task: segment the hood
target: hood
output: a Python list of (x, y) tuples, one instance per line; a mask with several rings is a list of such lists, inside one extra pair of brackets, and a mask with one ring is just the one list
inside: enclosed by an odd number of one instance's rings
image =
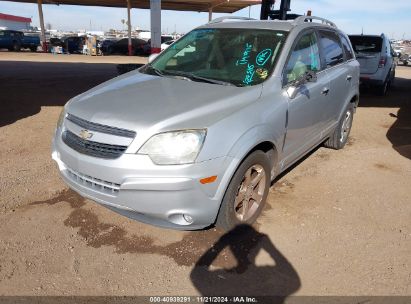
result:
[(219, 85), (174, 78), (149, 75), (134, 71), (108, 81), (84, 93), (73, 98), (68, 104), (66, 108), (69, 113), (89, 121), (110, 126), (137, 131), (142, 129), (153, 128), (160, 130), (187, 128), (200, 128), (207, 127), (259, 98), (262, 86), (258, 85), (250, 87), (240, 87)]

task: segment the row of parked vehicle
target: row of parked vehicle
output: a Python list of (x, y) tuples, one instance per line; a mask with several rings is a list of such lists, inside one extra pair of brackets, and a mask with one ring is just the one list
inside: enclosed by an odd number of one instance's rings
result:
[[(128, 55), (129, 52), (128, 47), (128, 38), (108, 38), (101, 40), (97, 40), (97, 51), (99, 55)], [(63, 52), (74, 53), (83, 53), (83, 47), (86, 43), (86, 37), (70, 36), (59, 38), (51, 38), (49, 43), (50, 47), (62, 47)], [(147, 56), (151, 54), (151, 39), (146, 40), (138, 38), (132, 38), (131, 41), (132, 45), (132, 49), (133, 55), (140, 56)], [(162, 36), (161, 39), (162, 44), (171, 41), (173, 41), (171, 36)]]
[[(0, 30), (0, 48), (8, 49), (11, 51), (19, 51), (23, 49), (29, 49), (34, 52), (40, 45), (40, 36), (36, 33), (30, 34), (12, 30)], [(63, 53), (78, 54), (82, 54), (87, 38), (83, 36), (64, 36), (60, 38), (53, 37), (48, 40), (48, 48), (51, 53), (56, 47)], [(128, 55), (128, 38), (109, 38), (101, 40), (97, 40), (97, 51), (99, 55)], [(131, 38), (133, 55), (140, 56), (147, 56), (151, 54), (151, 39), (146, 40), (137, 38)], [(164, 49), (174, 41), (171, 36), (161, 36), (162, 49)]]

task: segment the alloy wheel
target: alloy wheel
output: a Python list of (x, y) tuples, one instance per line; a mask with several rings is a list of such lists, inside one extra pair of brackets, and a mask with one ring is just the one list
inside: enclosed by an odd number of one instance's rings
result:
[(235, 215), (239, 221), (244, 222), (251, 218), (257, 211), (259, 207), (262, 202), (266, 186), (266, 179), (267, 177), (264, 169), (260, 164), (255, 164), (248, 169), (245, 174), (240, 185), (236, 196), (234, 202), (234, 209)]

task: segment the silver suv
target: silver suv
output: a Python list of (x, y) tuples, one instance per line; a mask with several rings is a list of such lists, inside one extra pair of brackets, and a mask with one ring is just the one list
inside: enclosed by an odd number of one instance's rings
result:
[(227, 230), (239, 224), (254, 222), (264, 207), (271, 181), (319, 144), (324, 143), (329, 148), (342, 149), (347, 142), (359, 96), (359, 64), (355, 59), (349, 39), (331, 21), (311, 16), (298, 18), (292, 21), (264, 21), (221, 18), (195, 29), (174, 43), (150, 63), (141, 68), (106, 82), (70, 100), (63, 109), (54, 137), (52, 157), (57, 163), (63, 179), (75, 191), (127, 217), (158, 226), (180, 229), (199, 229), (215, 224)]
[(356, 57), (360, 64), (360, 78), (363, 85), (376, 87), (378, 95), (386, 95), (389, 88), (395, 78), (396, 62), (395, 58), (397, 56), (392, 47), (390, 41), (386, 35), (383, 34), (379, 35), (349, 35)]

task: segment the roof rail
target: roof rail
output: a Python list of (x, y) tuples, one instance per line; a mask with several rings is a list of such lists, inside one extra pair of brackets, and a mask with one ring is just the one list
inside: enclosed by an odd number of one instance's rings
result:
[(335, 28), (337, 28), (336, 24), (324, 18), (313, 16), (301, 16), (297, 18), (296, 18), (293, 23), (296, 25), (298, 24), (302, 24), (308, 22), (312, 22), (312, 20), (316, 20), (321, 21), (322, 24), (325, 24)]
[(222, 16), (224, 17), (220, 17), (212, 20), (207, 24), (219, 23), (224, 21), (228, 19), (229, 20), (257, 20), (253, 18), (252, 18), (237, 16)]

